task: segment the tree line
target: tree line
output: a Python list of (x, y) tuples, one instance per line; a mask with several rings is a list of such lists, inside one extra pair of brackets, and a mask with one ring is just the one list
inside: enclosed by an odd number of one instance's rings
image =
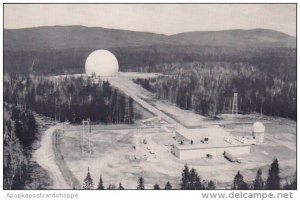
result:
[(161, 76), (156, 78), (146, 79), (135, 79), (134, 81), (150, 91), (155, 93), (158, 99), (167, 99), (178, 106), (183, 109), (192, 110), (196, 113), (203, 115), (215, 116), (216, 114), (230, 112), (232, 106), (233, 94), (238, 92), (238, 108), (241, 113), (248, 113), (255, 112), (275, 116), (288, 117), (295, 120), (297, 115), (296, 108), (297, 103), (296, 98), (296, 79), (288, 78), (294, 76), (287, 73), (280, 74), (273, 72), (265, 72), (258, 67), (247, 63), (235, 63), (235, 64), (223, 62), (206, 63), (198, 62), (180, 63), (165, 64), (157, 66), (161, 71), (168, 72), (169, 76)]
[[(257, 190), (264, 190), (262, 189), (271, 190), (278, 190), (282, 189), (293, 190), (297, 189), (297, 178), (295, 173), (292, 180), (288, 181), (284, 184), (280, 183), (283, 181), (281, 180), (278, 159), (274, 159), (270, 167), (268, 173), (268, 177), (266, 181), (262, 177), (262, 170), (258, 169), (257, 173), (252, 183), (246, 183), (242, 174), (238, 171), (233, 180), (231, 187), (231, 189), (236, 190), (246, 190), (250, 189)], [(197, 171), (193, 168), (189, 169), (187, 163), (182, 170), (181, 175), (179, 186), (179, 190), (214, 190), (217, 186), (215, 182), (211, 180), (209, 181), (202, 180)], [(168, 180), (162, 189), (159, 184), (154, 184), (152, 188), (146, 188), (144, 179), (142, 176), (138, 178), (137, 183), (136, 189), (139, 190), (150, 189), (159, 190), (161, 189), (170, 190), (174, 188)], [(111, 190), (117, 189), (121, 190), (125, 189), (121, 182), (117, 186), (114, 184), (109, 184), (105, 189), (103, 178), (100, 174), (99, 182), (96, 188), (98, 190), (102, 190), (106, 189)], [(87, 174), (83, 182), (83, 188), (88, 190), (95, 189), (94, 181), (88, 168)]]
[(106, 81), (98, 83), (94, 83), (92, 79), (88, 78), (78, 77), (79, 78), (72, 77), (56, 78), (52, 77), (28, 76), (13, 73), (9, 74), (4, 74), (4, 101), (11, 104), (24, 107), (44, 116), (50, 117), (58, 121), (69, 121), (72, 123), (79, 123), (84, 119), (88, 118), (92, 121), (107, 123), (124, 123), (131, 124), (134, 120), (134, 115), (133, 100), (114, 89), (110, 86), (109, 82)]
[(37, 138), (38, 130), (38, 126), (33, 112), (46, 116), (58, 121), (69, 121), (72, 123), (79, 123), (84, 119), (90, 118), (91, 121), (107, 123), (133, 123), (134, 117), (133, 99), (126, 97), (110, 86), (108, 82), (104, 82), (95, 84), (90, 79), (76, 78), (63, 78), (59, 79), (36, 76), (22, 75), (15, 73), (4, 74), (4, 125), (3, 129), (4, 141), (4, 161), (3, 165), (4, 175), (4, 189), (39, 189), (46, 188), (50, 182), (47, 173), (38, 165), (31, 161), (32, 144)]
[[(149, 46), (121, 47), (107, 49), (115, 54), (119, 62), (121, 71), (160, 72), (158, 65), (177, 62), (181, 63), (192, 62), (216, 62), (239, 63), (247, 63), (258, 66), (266, 72), (273, 73), (283, 73), (291, 75), (294, 80), (296, 77), (296, 48), (256, 47), (245, 47), (241, 48), (237, 47), (221, 46), (177, 45), (151, 45)], [(62, 50), (51, 49), (34, 51), (26, 49), (26, 50), (11, 51), (7, 50), (4, 51), (4, 72), (16, 72), (24, 74), (33, 71), (37, 74), (42, 75), (56, 75), (65, 74), (84, 73), (84, 66), (87, 56), (96, 49), (94, 48), (71, 48)]]
[(240, 190), (255, 189), (253, 190), (275, 190), (286, 189), (293, 190), (297, 189), (297, 179), (296, 172), (294, 175), (292, 179), (293, 180), (287, 181), (283, 184), (282, 185), (282, 180), (280, 176), (280, 172), (278, 159), (275, 158), (270, 166), (269, 170), (268, 171), (268, 176), (266, 180), (265, 181), (262, 177), (262, 170), (258, 168), (255, 178), (252, 183), (249, 184), (244, 181), (244, 178), (242, 174), (238, 171), (234, 178), (233, 183), (231, 188), (233, 189)]

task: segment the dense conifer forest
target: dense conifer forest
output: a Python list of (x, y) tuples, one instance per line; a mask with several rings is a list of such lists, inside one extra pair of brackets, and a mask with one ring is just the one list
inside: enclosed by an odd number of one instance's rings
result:
[[(204, 63), (215, 62), (225, 62), (230, 64), (239, 63), (248, 63), (256, 66), (265, 72), (272, 73), (280, 73), (285, 72), (287, 76), (292, 75), (290, 78), (295, 78), (296, 62), (296, 48), (272, 47), (256, 47), (223, 46), (171, 45), (148, 45), (150, 46), (130, 47), (124, 47), (106, 48), (110, 51), (117, 57), (121, 71), (159, 72), (163, 70), (155, 66), (165, 63), (173, 63), (200, 62)], [(29, 73), (33, 72), (40, 75), (51, 75), (84, 73), (84, 67), (87, 56), (97, 48), (69, 48), (61, 50), (50, 49), (44, 50), (23, 50), (21, 49), (17, 51), (7, 50), (4, 51), (4, 68), (5, 72)]]
[(279, 58), (269, 63), (262, 61), (258, 63), (244, 62), (187, 62), (183, 63), (179, 62), (173, 63), (158, 64), (146, 70), (153, 72), (161, 72), (168, 75), (150, 79), (136, 79), (135, 82), (152, 92), (156, 93), (157, 99), (167, 99), (181, 108), (193, 111), (202, 115), (208, 115), (213, 116), (219, 113), (223, 113), (230, 112), (234, 92), (238, 92), (239, 113), (248, 113), (255, 112), (273, 116), (287, 117), (296, 120), (297, 115), (296, 110), (296, 68), (295, 63), (285, 61)]
[(133, 123), (134, 118), (133, 103), (132, 99), (123, 95), (116, 90), (112, 88), (108, 82), (93, 83), (91, 79), (69, 77), (61, 78), (56, 78), (52, 77), (48, 78), (37, 76), (27, 76), (13, 73), (11, 74), (5, 74), (4, 81), (4, 101), (11, 104), (21, 106), (27, 109), (32, 110), (39, 114), (43, 115), (62, 122), (64, 121), (68, 121), (72, 123), (81, 123), (82, 120), (89, 118), (91, 121), (107, 123)]
[(110, 86), (108, 82), (94, 83), (90, 79), (78, 78), (60, 78), (23, 75), (12, 73), (4, 75), (4, 133), (4, 189), (44, 189), (50, 184), (48, 176), (44, 169), (35, 163), (31, 161), (32, 145), (34, 141), (38, 139), (38, 125), (33, 112), (53, 119), (61, 122), (68, 121), (72, 123), (81, 123), (81, 121), (89, 118), (92, 122), (113, 123), (134, 123), (133, 99), (125, 96)]
[(23, 108), (16, 106), (5, 104), (4, 109), (3, 134), (3, 181), (4, 189), (44, 189), (51, 184), (50, 180), (46, 171), (39, 166), (35, 162), (31, 161), (32, 144), (38, 136), (38, 125), (32, 112)]
[[(233, 92), (239, 92), (239, 110), (244, 113), (253, 112), (263, 113), (268, 115), (288, 117), (296, 120), (296, 49), (285, 47), (244, 47), (222, 46), (218, 47), (214, 46), (180, 45), (149, 45), (151, 46), (129, 47), (117, 47), (108, 49), (115, 54), (118, 59), (121, 71), (158, 72), (172, 76), (150, 81), (156, 92), (158, 97), (164, 99), (168, 99), (182, 108), (194, 110), (197, 113), (205, 115), (212, 115), (222, 112), (227, 112), (231, 106)], [(61, 74), (84, 73), (84, 64), (86, 56), (95, 49), (87, 49), (82, 48), (78, 49), (27, 51), (4, 51), (6, 71), (14, 71), (20, 73), (30, 73), (46, 75), (53, 74)], [(109, 119), (103, 119), (103, 121), (109, 121)], [(55, 59), (46, 59), (50, 57)]]

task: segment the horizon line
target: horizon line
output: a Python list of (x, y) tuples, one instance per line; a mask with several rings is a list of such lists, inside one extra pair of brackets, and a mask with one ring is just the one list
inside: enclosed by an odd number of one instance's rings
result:
[(210, 30), (196, 30), (184, 32), (180, 32), (173, 34), (167, 34), (155, 32), (146, 31), (138, 30), (122, 29), (112, 28), (100, 26), (95, 26), (77, 25), (47, 25), (43, 26), (34, 26), (30, 27), (14, 28), (7, 28), (3, 27), (3, 30), (13, 30), (32, 29), (37, 28), (56, 27), (76, 27), (95, 28), (99, 28), (113, 30), (128, 31), (132, 32), (145, 33), (156, 34), (158, 35), (171, 36), (185, 33), (202, 32), (212, 32), (231, 31), (241, 31), (260, 30), (270, 30), (274, 31), (296, 38), (297, 36), (298, 35), (294, 36), (289, 34), (278, 30), (265, 28), (257, 27), (258, 28), (242, 29), (228, 29)]

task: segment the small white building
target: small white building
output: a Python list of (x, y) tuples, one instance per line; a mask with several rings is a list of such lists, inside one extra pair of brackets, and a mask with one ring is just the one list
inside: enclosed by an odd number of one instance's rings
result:
[(260, 122), (255, 122), (253, 125), (252, 134), (255, 139), (257, 145), (258, 144), (262, 144), (264, 141), (265, 126)]

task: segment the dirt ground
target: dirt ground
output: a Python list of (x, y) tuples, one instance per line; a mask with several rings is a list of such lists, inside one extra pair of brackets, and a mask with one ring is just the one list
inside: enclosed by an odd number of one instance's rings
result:
[[(83, 181), (89, 167), (96, 186), (101, 173), (106, 187), (110, 184), (118, 185), (120, 181), (126, 189), (135, 189), (137, 184), (138, 177), (143, 176), (145, 180), (145, 187), (152, 190), (154, 184), (158, 183), (162, 188), (168, 180), (172, 183), (173, 188), (178, 188), (182, 168), (187, 164), (197, 170), (202, 179), (215, 181), (218, 188), (225, 188), (229, 186), (238, 170), (243, 174), (246, 181), (251, 182), (254, 178), (258, 168), (262, 168), (264, 177), (267, 176), (269, 166), (274, 158), (278, 158), (281, 171), (281, 176), (283, 179), (293, 175), (296, 169), (296, 122), (288, 119), (263, 116), (258, 114), (244, 115), (231, 115), (225, 114), (218, 116), (220, 120), (214, 120), (195, 114), (190, 111), (180, 109), (166, 101), (158, 101), (153, 94), (131, 81), (132, 76), (137, 77), (141, 74), (135, 74), (126, 76), (123, 74), (109, 81), (116, 87), (120, 87), (124, 93), (130, 96), (132, 95), (137, 102), (149, 109), (153, 110), (163, 118), (164, 117), (175, 124), (189, 128), (195, 128), (217, 126), (222, 127), (234, 135), (251, 135), (252, 126), (255, 121), (260, 121), (266, 126), (265, 140), (265, 144), (251, 146), (251, 154), (241, 156), (242, 163), (240, 164), (230, 162), (222, 157), (211, 159), (206, 159), (202, 158), (190, 160), (180, 160), (170, 153), (170, 149), (169, 145), (175, 142), (171, 134), (158, 123), (151, 126), (142, 125), (141, 121), (136, 121), (135, 125), (94, 125), (92, 128), (92, 133), (84, 133), (81, 126), (67, 125), (61, 145), (63, 155), (68, 166), (78, 180)], [(140, 119), (145, 119), (154, 115), (140, 106), (136, 106), (136, 112), (142, 115)], [(83, 140), (84, 152), (80, 147)], [(147, 144), (143, 144), (143, 139), (147, 139)]]
[[(249, 183), (254, 179), (257, 169), (262, 167), (264, 179), (267, 177), (269, 167), (274, 157), (279, 158), (280, 174), (284, 181), (295, 173), (296, 167), (296, 122), (288, 119), (263, 116), (257, 114), (232, 116), (227, 114), (219, 115), (219, 120), (213, 120), (179, 108), (167, 101), (162, 101), (155, 99), (155, 95), (144, 89), (131, 81), (132, 78), (143, 77), (154, 77), (160, 74), (123, 73), (115, 82), (126, 86), (123, 91), (129, 95), (135, 95), (140, 102), (134, 102), (136, 121), (134, 125), (92, 125), (92, 133), (85, 133), (81, 125), (65, 125), (61, 143), (61, 151), (67, 166), (79, 181), (83, 182), (89, 168), (96, 187), (101, 174), (106, 188), (110, 184), (118, 185), (120, 181), (126, 189), (136, 189), (138, 177), (144, 176), (146, 189), (152, 189), (155, 182), (163, 188), (166, 182), (170, 181), (174, 189), (178, 188), (182, 169), (186, 163), (197, 170), (202, 179), (216, 181), (218, 189), (230, 187), (234, 176), (238, 170), (244, 175), (244, 179)], [(141, 120), (152, 118), (155, 114), (144, 108), (143, 103), (147, 104), (148, 108), (154, 107), (157, 114), (162, 112), (161, 116), (167, 115), (166, 118), (172, 118), (172, 121), (187, 128), (197, 128), (215, 126), (221, 126), (233, 135), (250, 135), (253, 123), (260, 120), (266, 127), (265, 140), (264, 144), (251, 146), (251, 154), (241, 156), (242, 164), (232, 163), (222, 157), (211, 159), (202, 158), (190, 160), (180, 160), (170, 153), (170, 144), (174, 143), (173, 134), (164, 129), (162, 124), (157, 122), (150, 126), (143, 125)], [(53, 182), (52, 188), (69, 188), (55, 162), (52, 150), (51, 137), (53, 131), (58, 127), (52, 126), (39, 136), (41, 141), (34, 144), (36, 150), (33, 155), (33, 160), (46, 169)], [(142, 143), (145, 138), (148, 144)]]
[[(296, 168), (296, 132), (295, 123), (281, 119), (275, 118), (273, 119), (269, 118), (264, 121), (266, 128), (266, 136), (264, 145), (256, 145), (252, 146), (250, 155), (242, 156), (242, 164), (231, 163), (222, 157), (213, 159), (206, 159), (202, 158), (190, 160), (180, 160), (169, 152), (169, 144), (174, 143), (171, 133), (167, 132), (163, 129), (158, 127), (147, 128), (136, 125), (129, 126), (125, 125), (96, 125), (92, 127), (92, 133), (85, 133), (84, 144), (86, 148), (82, 154), (80, 147), (81, 136), (83, 131), (81, 126), (70, 126), (66, 127), (64, 137), (62, 140), (62, 151), (68, 166), (79, 180), (83, 180), (89, 166), (93, 179), (97, 185), (100, 174), (102, 175), (105, 185), (122, 183), (125, 188), (130, 189), (135, 189), (137, 184), (137, 180), (139, 176), (144, 176), (146, 188), (151, 188), (156, 182), (163, 187), (167, 181), (170, 181), (174, 188), (177, 188), (180, 179), (181, 171), (185, 163), (195, 168), (203, 179), (216, 181), (219, 188), (224, 188), (232, 182), (234, 176), (239, 169), (244, 176), (246, 181), (250, 182), (254, 179), (256, 171), (260, 166), (263, 170), (264, 177), (266, 177), (269, 166), (272, 161), (275, 157), (279, 159), (281, 174), (283, 178), (293, 175)], [(251, 134), (252, 120), (256, 121), (254, 116), (249, 115), (240, 117), (226, 119), (225, 115), (222, 123), (226, 123), (225, 129), (235, 135), (244, 135)], [(89, 142), (90, 141), (92, 151), (90, 156), (88, 149)], [(147, 144), (143, 144), (143, 139), (147, 139)], [(132, 148), (136, 145), (136, 149)]]

